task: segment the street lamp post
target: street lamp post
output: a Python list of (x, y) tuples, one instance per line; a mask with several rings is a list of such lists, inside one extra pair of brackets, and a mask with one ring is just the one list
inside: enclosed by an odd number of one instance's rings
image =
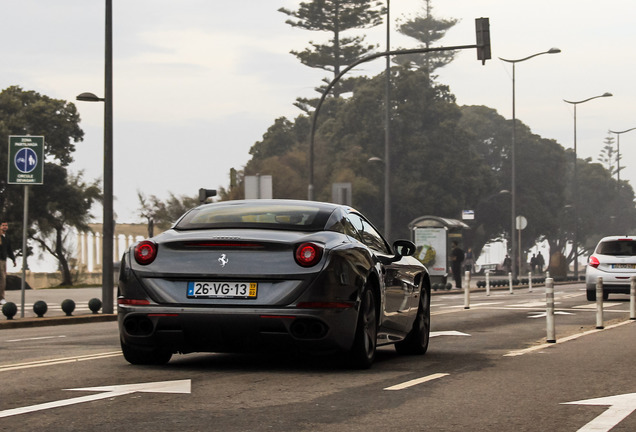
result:
[(104, 159), (103, 188), (103, 222), (102, 245), (102, 311), (106, 314), (112, 314), (114, 310), (114, 274), (114, 228), (113, 205), (113, 101), (112, 78), (112, 0), (105, 0), (105, 98), (100, 98), (91, 93), (83, 93), (77, 96), (77, 100), (94, 102), (99, 101), (104, 102)]
[(574, 204), (573, 208), (574, 222), (574, 236), (573, 240), (574, 262), (574, 276), (578, 281), (578, 209), (579, 205), (578, 198), (578, 187), (577, 164), (577, 105), (595, 99), (603, 97), (609, 97), (613, 96), (611, 93), (607, 92), (603, 94), (578, 101), (569, 101), (564, 99), (564, 102), (574, 105), (574, 164), (573, 168), (574, 180), (574, 198), (573, 196)]
[(617, 154), (616, 158), (617, 164), (617, 181), (620, 188), (620, 135), (622, 134), (636, 129), (636, 127), (621, 131), (615, 131), (609, 130), (610, 133), (613, 133), (617, 135)]
[[(391, 57), (386, 55), (385, 78), (385, 153), (384, 157), (385, 163), (384, 194), (384, 234), (387, 241), (391, 242), (391, 207), (390, 178), (391, 173), (390, 164), (391, 159), (390, 148), (390, 98), (391, 80), (390, 67)], [(390, 51), (390, 0), (387, 0), (387, 8), (386, 47), (386, 52)]]
[(512, 273), (515, 278), (518, 273), (518, 254), (516, 250), (515, 230), (516, 228), (516, 162), (515, 158), (516, 142), (516, 100), (515, 77), (515, 64), (545, 54), (552, 54), (562, 52), (557, 48), (551, 48), (550, 50), (538, 53), (519, 59), (511, 59), (499, 58), (501, 60), (512, 64), (512, 111), (513, 127), (511, 151), (511, 233), (510, 231), (511, 243)]

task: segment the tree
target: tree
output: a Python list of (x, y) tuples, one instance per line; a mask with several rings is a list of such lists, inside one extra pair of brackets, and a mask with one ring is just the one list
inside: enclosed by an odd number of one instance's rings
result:
[(604, 141), (604, 145), (601, 150), (598, 159), (598, 160), (609, 172), (611, 176), (617, 173), (617, 167), (616, 165), (618, 156), (616, 151), (614, 148), (614, 137), (608, 135)]
[[(423, 13), (401, 23), (398, 28), (398, 32), (415, 39), (421, 43), (420, 47), (427, 48), (431, 48), (433, 44), (445, 36), (446, 32), (455, 25), (458, 21), (457, 19), (446, 19), (448, 20), (436, 19), (432, 14), (432, 9), (431, 0), (424, 0), (425, 4)], [(421, 69), (426, 73), (429, 82), (432, 75), (433, 71), (450, 63), (456, 55), (457, 51), (440, 51), (421, 54), (415, 54), (403, 55), (394, 57), (393, 61), (398, 64)]]
[(138, 191), (138, 197), (140, 202), (139, 215), (150, 222), (152, 220), (154, 225), (163, 230), (170, 228), (185, 212), (199, 205), (198, 197), (189, 197), (185, 195), (177, 196), (170, 191), (167, 201), (163, 201), (153, 194), (147, 198), (142, 193)]
[[(571, 230), (563, 230), (563, 209), (567, 202), (565, 194), (569, 179), (566, 152), (558, 143), (533, 134), (529, 128), (517, 119), (516, 134), (516, 192), (517, 214), (525, 217), (530, 222), (522, 234), (521, 249), (527, 250), (538, 242), (549, 239), (552, 251), (565, 251), (566, 245), (571, 238)], [(492, 193), (503, 190), (509, 191), (512, 177), (510, 160), (512, 136), (512, 120), (507, 120), (493, 109), (481, 106), (466, 106), (461, 108), (463, 114), (460, 124), (474, 134), (478, 151), (485, 159), (496, 179), (496, 189)], [(499, 196), (493, 206), (495, 212), (487, 213), (485, 218), (481, 218), (486, 239), (501, 236), (505, 233), (506, 238), (517, 234), (512, 232), (510, 194), (504, 198)], [(474, 250), (478, 250), (480, 246), (474, 245)]]
[[(74, 143), (82, 141), (84, 133), (79, 127), (80, 118), (74, 105), (63, 100), (53, 99), (33, 91), (25, 91), (17, 86), (12, 86), (0, 92), (0, 166), (8, 167), (8, 135), (41, 135), (45, 137), (44, 151), (48, 161), (55, 161), (62, 166), (68, 166), (73, 160), (72, 154), (75, 150)], [(0, 211), (4, 211), (8, 197), (15, 198), (7, 188), (7, 176), (0, 177)], [(15, 190), (18, 188), (9, 188)]]
[[(484, 161), (476, 152), (467, 134), (456, 126), (461, 114), (448, 87), (440, 85), (429, 86), (423, 84), (425, 72), (401, 67), (391, 69), (394, 87), (391, 111), (392, 130), (391, 153), (391, 191), (393, 207), (400, 211), (393, 211), (391, 231), (398, 237), (409, 237), (408, 223), (417, 217), (430, 214), (456, 218), (471, 198), (485, 194), (484, 190), (491, 183), (489, 170)], [(316, 145), (316, 197), (321, 200), (330, 200), (332, 182), (352, 182), (354, 205), (371, 217), (377, 225), (383, 226), (382, 207), (378, 205), (382, 195), (383, 173), (367, 162), (372, 157), (384, 154), (384, 78), (382, 74), (356, 87), (352, 97), (342, 102), (318, 127)]]
[[(374, 27), (382, 23), (382, 15), (386, 13), (380, 0), (312, 0), (308, 2), (301, 2), (298, 9), (294, 11), (281, 7), (279, 11), (293, 18), (285, 21), (291, 26), (313, 31), (327, 32), (331, 34), (331, 39), (326, 43), (318, 43), (310, 42), (311, 47), (301, 51), (291, 51), (304, 65), (325, 70), (333, 73), (334, 79), (340, 72), (342, 67), (350, 64), (372, 51), (376, 47), (372, 45), (363, 45), (364, 36), (344, 36), (345, 32), (354, 29)], [(340, 81), (333, 91), (334, 97), (352, 90), (355, 79), (349, 78)], [(297, 105), (305, 111), (309, 111), (308, 101), (304, 99), (299, 99)], [(325, 79), (326, 84), (333, 79)], [(321, 94), (323, 89), (316, 89)]]
[[(66, 205), (76, 199), (91, 204), (97, 197), (94, 190), (95, 184), (85, 184), (81, 179), (81, 175), (69, 176), (65, 168), (73, 161), (74, 143), (82, 141), (84, 133), (79, 126), (80, 117), (74, 104), (42, 95), (34, 91), (25, 91), (17, 86), (12, 86), (0, 92), (0, 166), (8, 167), (8, 135), (41, 135), (45, 137), (44, 151), (46, 160), (44, 185), (35, 186), (31, 188), (29, 204), (30, 220), (34, 220), (33, 232), (51, 234), (55, 231), (67, 232), (69, 227), (74, 226), (80, 230), (85, 228), (85, 218), (90, 217), (89, 213), (90, 205), (79, 205), (72, 211)], [(0, 210), (16, 227), (23, 218), (23, 188), (18, 185), (8, 185), (6, 176), (0, 176)], [(59, 260), (64, 260), (67, 253), (50, 245), (46, 250), (50, 252)], [(61, 227), (60, 221), (51, 220), (46, 214), (53, 210), (62, 217), (61, 224), (72, 224)], [(21, 248), (21, 241), (13, 243), (14, 247)], [(61, 269), (68, 266), (60, 262)], [(67, 199), (66, 193), (71, 194)]]
[[(82, 173), (75, 175), (68, 174), (67, 169), (55, 164), (47, 163), (45, 167), (46, 181), (43, 185), (31, 188), (32, 194), (29, 201), (30, 217), (34, 221), (37, 228), (29, 229), (28, 236), (58, 260), (62, 277), (61, 286), (73, 285), (73, 279), (69, 259), (74, 252), (69, 239), (70, 228), (74, 228), (79, 232), (86, 232), (90, 230), (88, 224), (92, 217), (89, 212), (94, 201), (101, 199), (100, 188), (98, 182), (87, 184), (82, 179)], [(45, 205), (34, 205), (39, 202)]]

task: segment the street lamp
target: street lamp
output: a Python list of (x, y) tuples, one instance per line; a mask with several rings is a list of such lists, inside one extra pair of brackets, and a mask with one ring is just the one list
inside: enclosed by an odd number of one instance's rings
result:
[(515, 158), (516, 136), (516, 101), (515, 78), (515, 64), (545, 54), (553, 54), (562, 52), (557, 48), (552, 48), (547, 51), (538, 53), (519, 59), (506, 59), (499, 57), (501, 60), (512, 64), (512, 104), (513, 128), (511, 152), (511, 233), (510, 231), (511, 243), (512, 273), (514, 278), (516, 277), (518, 268), (517, 265), (517, 256), (515, 236), (516, 222), (516, 162)]
[(113, 314), (114, 292), (114, 228), (113, 205), (113, 102), (112, 79), (112, 0), (105, 0), (105, 98), (100, 98), (91, 93), (85, 92), (77, 96), (77, 101), (104, 102), (104, 140), (103, 209), (102, 254), (103, 259), (102, 272), (102, 294), (103, 314)]
[(608, 132), (613, 133), (617, 135), (617, 158), (616, 156), (617, 164), (617, 181), (620, 188), (620, 134), (622, 134), (636, 129), (636, 127), (619, 132), (610, 130)]
[(577, 165), (577, 105), (595, 99), (603, 97), (609, 97), (613, 96), (611, 93), (607, 92), (603, 94), (578, 101), (569, 101), (564, 99), (564, 102), (574, 105), (574, 172), (573, 170), (574, 178), (574, 205), (573, 209), (574, 219), (574, 236), (573, 240), (574, 260), (574, 276), (578, 281), (578, 215), (577, 217), (578, 209), (578, 188)]
[[(387, 241), (391, 242), (391, 209), (390, 178), (391, 174), (390, 163), (391, 159), (390, 146), (390, 108), (391, 70), (390, 66), (391, 60), (390, 56), (386, 56), (385, 77), (385, 156), (384, 154), (385, 164), (384, 193), (384, 234)], [(386, 50), (390, 52), (390, 0), (386, 0), (387, 5), (386, 44)]]

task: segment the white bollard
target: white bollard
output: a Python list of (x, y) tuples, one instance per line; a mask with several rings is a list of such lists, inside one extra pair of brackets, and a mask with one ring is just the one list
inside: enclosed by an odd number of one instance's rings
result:
[(603, 320), (603, 286), (602, 277), (598, 277), (596, 285), (596, 304), (597, 308), (596, 315), (596, 329), (604, 329)]
[(489, 296), (490, 296), (490, 271), (488, 270), (486, 270), (485, 275), (486, 291), (486, 295)]
[(632, 276), (631, 280), (630, 289), (630, 320), (636, 320), (636, 276)]
[(508, 275), (509, 281), (509, 288), (510, 294), (513, 294), (513, 281), (512, 274), (510, 271)]
[(528, 275), (529, 291), (530, 292), (532, 292), (533, 291), (532, 286), (532, 272), (529, 272)]
[(550, 278), (550, 272), (548, 271), (546, 271), (546, 275), (545, 277), (546, 279)]
[(469, 271), (466, 271), (464, 275), (464, 309), (470, 309), (470, 280), (471, 280)]
[(547, 338), (547, 343), (556, 343), (555, 331), (554, 312), (554, 295), (553, 278), (547, 278), (545, 282), (546, 294), (546, 316)]

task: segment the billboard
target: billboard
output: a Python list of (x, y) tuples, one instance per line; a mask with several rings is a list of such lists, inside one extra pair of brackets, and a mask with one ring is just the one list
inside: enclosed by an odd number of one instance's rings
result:
[(428, 227), (418, 227), (414, 229), (414, 242), (416, 246), (416, 252), (414, 256), (427, 267), (430, 275), (437, 275), (446, 276), (447, 272), (447, 245), (446, 236), (447, 232), (446, 228)]

